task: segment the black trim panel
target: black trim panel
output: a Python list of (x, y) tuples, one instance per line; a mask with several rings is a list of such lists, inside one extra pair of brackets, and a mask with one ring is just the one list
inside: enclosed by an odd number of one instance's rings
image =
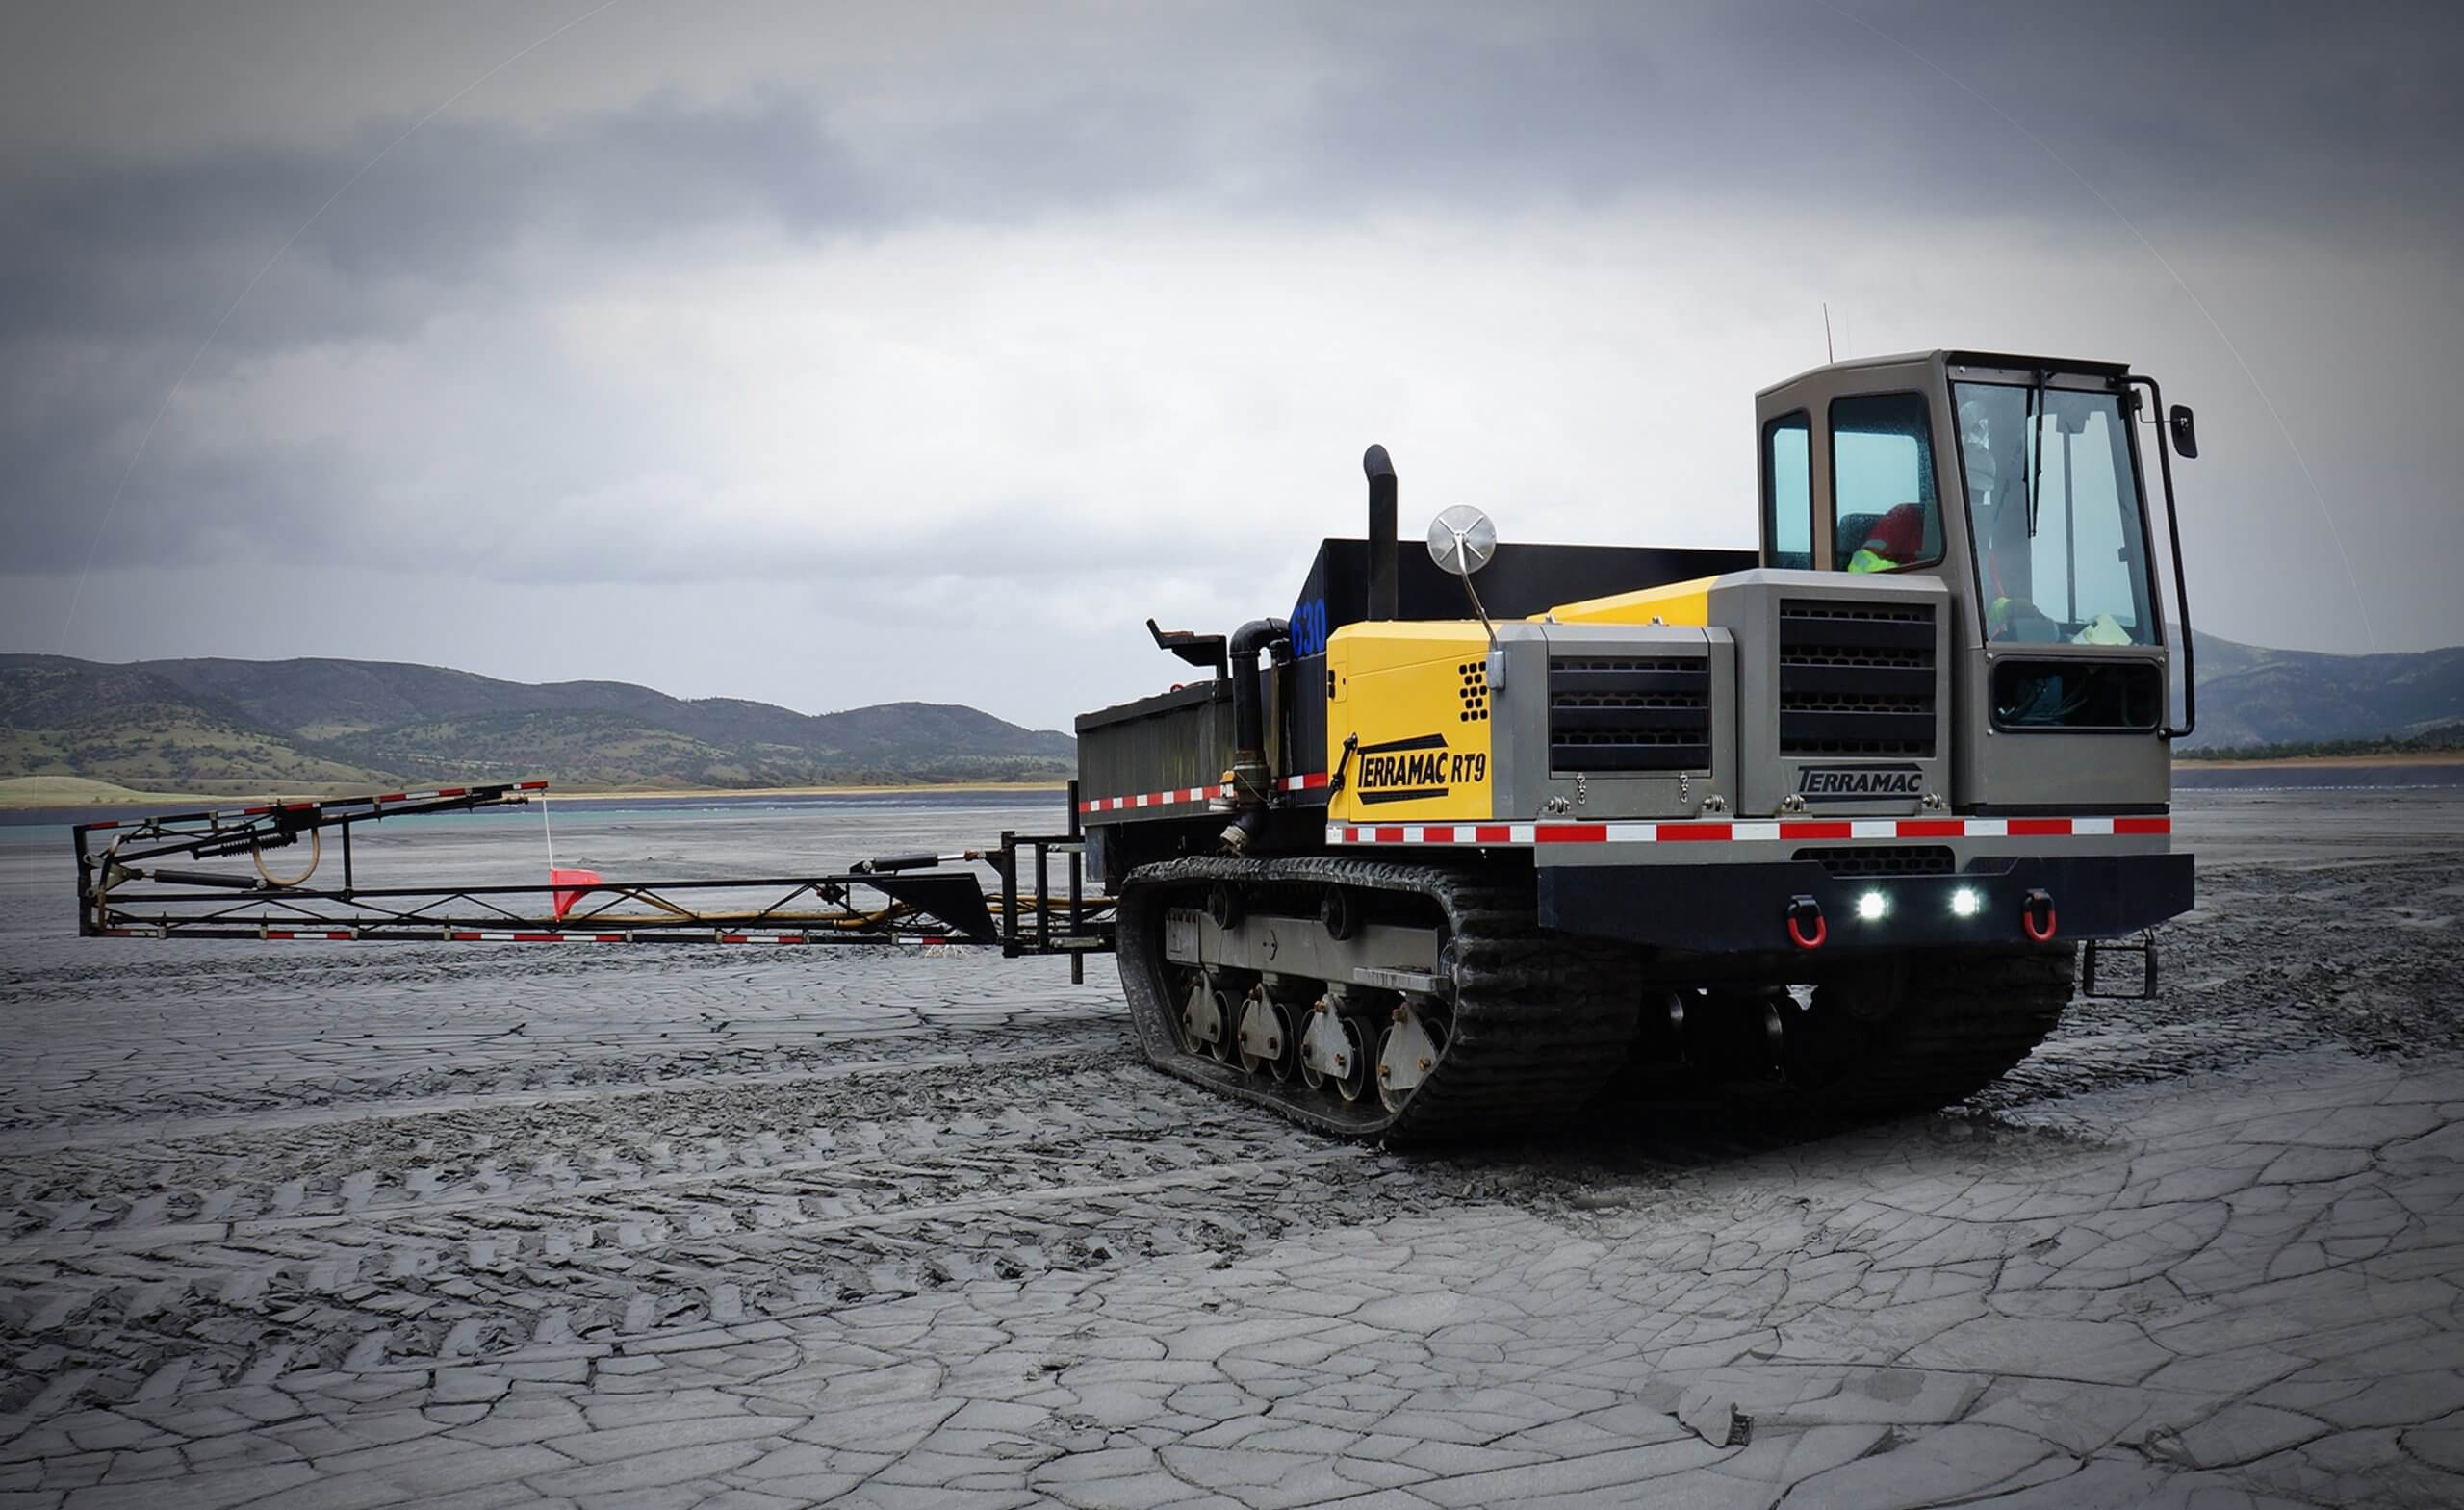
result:
[[(1732, 953), (1789, 948), (1785, 916), (1793, 899), (1810, 896), (1820, 905), (1829, 932), (1821, 956), (1873, 949), (2023, 942), (2021, 904), (2030, 891), (2041, 890), (2053, 897), (2059, 940), (2120, 937), (2187, 911), (2194, 905), (2194, 857), (2190, 854), (1982, 859), (1955, 876), (1836, 878), (1811, 860), (1706, 865), (1549, 866), (1538, 871), (1539, 919), (1559, 932), (1690, 952)], [(1881, 891), (1890, 904), (1884, 917), (1869, 923), (1856, 918), (1856, 901), (1867, 891)], [(1979, 892), (1975, 915), (1963, 919), (1952, 911), (1951, 897), (1963, 886)]]

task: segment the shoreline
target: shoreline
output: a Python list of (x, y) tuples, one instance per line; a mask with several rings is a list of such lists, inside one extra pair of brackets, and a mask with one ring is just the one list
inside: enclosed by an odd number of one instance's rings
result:
[(565, 803), (602, 803), (648, 800), (673, 801), (705, 798), (735, 801), (748, 799), (928, 794), (993, 794), (1045, 792), (1060, 793), (1066, 785), (1061, 781), (1024, 781), (1016, 782), (967, 782), (733, 788), (672, 788), (561, 790), (551, 787), (545, 796)]
[[(1048, 781), (818, 785), (745, 788), (548, 789), (544, 796), (566, 804), (603, 804), (651, 800), (669, 802), (697, 799), (728, 800), (948, 794), (961, 795), (1063, 792), (1065, 782)], [(53, 811), (149, 808), (165, 811), (209, 810), (267, 801), (329, 800), (368, 794), (366, 789), (276, 792), (176, 793), (143, 790), (94, 793), (13, 791), (0, 782), (0, 812)]]
[(2360, 769), (2429, 765), (2464, 765), (2464, 749), (2409, 753), (2376, 753), (2358, 755), (2290, 756), (2263, 756), (2245, 759), (2200, 757), (2193, 755), (2176, 756), (2171, 763), (2176, 767), (2189, 767), (2204, 770)]

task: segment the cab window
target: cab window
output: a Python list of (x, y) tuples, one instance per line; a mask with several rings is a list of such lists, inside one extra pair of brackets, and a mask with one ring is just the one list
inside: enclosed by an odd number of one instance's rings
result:
[(1810, 570), (1812, 566), (1812, 505), (1810, 471), (1810, 417), (1800, 411), (1773, 420), (1764, 426), (1762, 468), (1764, 534), (1770, 567)]
[(2109, 645), (2155, 643), (2146, 543), (2143, 538), (2138, 477), (2127, 418), (2115, 392), (1959, 382), (1952, 389), (1989, 640)]
[(1842, 397), (1830, 405), (1830, 420), (1835, 509), (1834, 567), (1853, 572), (1891, 572), (1939, 563), (1943, 535), (1933, 457), (1928, 402), (1924, 395), (1912, 392)]

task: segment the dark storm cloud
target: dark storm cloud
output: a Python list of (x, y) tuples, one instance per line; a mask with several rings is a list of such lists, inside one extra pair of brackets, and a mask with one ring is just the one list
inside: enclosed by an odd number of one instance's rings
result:
[[(0, 517), (18, 571), (189, 559), (218, 541), (282, 539), (294, 552), (374, 531), (377, 522), (346, 517), (357, 485), (325, 448), (191, 431), (175, 411), (152, 436), (141, 470), (126, 472), (155, 409), (192, 357), (199, 384), (261, 355), (338, 343), (400, 340), (444, 315), (518, 304), (527, 283), (589, 277), (607, 266), (720, 230), (750, 225), (800, 235), (860, 225), (882, 214), (880, 202), (803, 107), (769, 98), (720, 112), (660, 102), (549, 131), (439, 120), (409, 136), (321, 215), (313, 214), (402, 127), (372, 127), (326, 153), (234, 151), (166, 165), (131, 165), (16, 185), (0, 217)], [(130, 483), (103, 534), (96, 518), (126, 473)], [(262, 269), (266, 275), (216, 334), (216, 321)], [(544, 245), (546, 269), (520, 270), (520, 253)], [(307, 228), (269, 269), (267, 263), (303, 222)]]
[[(334, 343), (400, 340), (446, 314), (497, 309), (706, 243), (754, 233), (796, 240), (865, 236), (922, 219), (1013, 220), (1181, 190), (1204, 178), (1179, 111), (1151, 91), (1128, 89), (1098, 98), (1001, 107), (910, 133), (864, 163), (824, 124), (820, 105), (765, 86), (741, 102), (712, 109), (663, 98), (548, 128), (439, 119), (396, 141), (405, 123), (371, 124), (325, 151), (232, 150), (183, 160), (52, 172), (0, 189), (0, 521), (11, 529), (13, 565), (41, 571), (84, 562), (90, 546), (81, 524), (113, 490), (155, 405), (211, 333), (192, 380), (204, 381), (258, 355)], [(303, 494), (292, 473), (304, 460), (283, 446), (259, 454), (265, 486), (230, 494), (255, 500), (230, 526), (291, 527), (278, 501)], [(117, 531), (103, 541), (99, 560), (167, 559), (192, 548), (195, 525)], [(174, 416), (139, 478), (164, 475), (178, 425)], [(200, 516), (225, 499), (192, 495), (186, 506)]]
[[(1912, 211), (1956, 207), (2042, 213), (2113, 235), (2058, 166), (1989, 111), (2005, 109), (2135, 217), (2273, 218), (2289, 199), (2363, 218), (2348, 234), (2451, 229), (2457, 210), (2452, 147), (2464, 135), (2464, 93), (2451, 87), (2458, 22), (2449, 13), (2070, 6), (2024, 11), (1815, 5), (1715, 14), (1624, 8), (1539, 10), (1519, 29), (1451, 27), (1422, 12), (1313, 13), (1300, 34), (1330, 54), (1328, 70), (1301, 99), (1258, 98), (1237, 52), (1158, 47), (1156, 69), (1093, 74), (1030, 92), (991, 76), (963, 114), (909, 127), (831, 128), (832, 99), (757, 77), (720, 107), (661, 97), (541, 127), (446, 117), (414, 132), (311, 224), (217, 344), (232, 349), (398, 331), (462, 296), (489, 294), (510, 247), (544, 240), (587, 268), (641, 255), (645, 247), (737, 226), (827, 236), (930, 218), (979, 221), (1097, 209), (1139, 197), (1226, 196), (1256, 211), (1321, 218), (1429, 200), (1494, 208), (1669, 189), (1837, 212), (1881, 198)], [(0, 337), (200, 339), (267, 256), (403, 128), (399, 119), (362, 122), (320, 150), (237, 148), (163, 161), (59, 165), (0, 190)]]
[[(879, 219), (884, 203), (803, 106), (771, 98), (718, 112), (659, 102), (547, 131), (482, 122), (433, 121), (386, 149), (406, 123), (371, 126), (326, 151), (233, 151), (174, 163), (126, 166), (24, 183), (0, 201), (0, 276), (10, 293), (0, 311), (0, 339), (202, 339), (232, 298), (297, 229), (261, 298), (251, 296), (217, 342), (226, 352), (398, 331), (430, 316), (467, 286), (499, 282), (506, 254), (534, 239), (603, 264), (640, 254), (646, 246), (751, 222), (802, 234)], [(383, 151), (382, 162), (355, 184), (353, 172)]]
[[(2024, 171), (2039, 150), (2018, 135), (2025, 128), (2131, 217), (2155, 229), (2295, 230), (2331, 245), (2396, 237), (2423, 246), (2447, 242), (2459, 217), (2454, 147), (2464, 137), (2464, 100), (2453, 85), (2464, 51), (2464, 11), (2451, 5), (2272, 3), (2155, 6), (2106, 1), (2058, 6), (1835, 6), (1833, 15), (1863, 18), (1892, 39), (1882, 42), (1848, 21), (1835, 28), (1831, 84), (1871, 96), (1885, 75), (1870, 66), (1895, 57), (1908, 66), (1895, 82), (1934, 109), (1928, 127), (1971, 173), (1966, 190), (2051, 218), (2074, 217), (2101, 235), (2112, 226), (2065, 173), (2036, 181)], [(1903, 48), (1921, 53), (1940, 73), (1909, 62)]]
[(1368, 210), (1395, 198), (1468, 198), (1502, 206), (1538, 196), (1610, 194), (1648, 181), (1678, 183), (1700, 178), (1708, 166), (1702, 154), (1668, 141), (1682, 105), (1664, 52), (1631, 23), (1570, 34), (1495, 39), (1432, 29), (1391, 32), (1364, 27), (1342, 38), (1359, 71), (1320, 94), (1310, 109), (1284, 128), (1294, 171), (1275, 180), (1269, 197), (1339, 209), (1344, 201)]
[[(0, 183), (0, 525), (18, 572), (195, 558), (202, 551), (364, 551), (392, 528), (336, 441), (221, 429), (174, 405), (134, 473), (126, 470), (152, 415), (233, 300), (301, 224), (307, 226), (203, 350), (192, 388), (258, 360), (321, 347), (385, 349), (450, 317), (503, 328), (560, 292), (742, 243), (856, 243), (921, 226), (997, 227), (1148, 205), (1317, 226), (1433, 209), (1474, 223), (1530, 208), (1629, 202), (1666, 213), (1668, 238), (1693, 235), (1684, 218), (1726, 205), (1795, 216), (1806, 264), (1877, 256), (1957, 217), (2020, 220), (2057, 248), (2129, 239), (2070, 168), (2164, 246), (2186, 233), (2301, 243), (2323, 267), (2357, 252), (2413, 247), (2452, 273), (2460, 221), (2455, 151), (2464, 135), (2457, 13), (2400, 8), (1814, 4), (1759, 7), (1340, 7), (1113, 14), (1052, 23), (1050, 51), (918, 32), (861, 95), (755, 58), (727, 87), (520, 115), (445, 115), (393, 144), (418, 113), (397, 104), (272, 140), (60, 155)], [(612, 432), (585, 372), (529, 364), (512, 349), (487, 383), (502, 417), (449, 440), (498, 459), (507, 498), (552, 497), (579, 473), (614, 479), (658, 469), (655, 421)], [(553, 549), (518, 514), (474, 570), (521, 580), (678, 580), (742, 568), (741, 552), (693, 540), (653, 554), (592, 538)], [(912, 541), (958, 571), (1027, 574), (1132, 558), (1157, 545), (1142, 531), (1075, 529), (1064, 500), (1022, 497), (1007, 506), (1055, 522), (1022, 550), (958, 525)], [(895, 564), (852, 547), (808, 564), (860, 575)], [(1103, 48), (1060, 46), (1071, 32), (1118, 32)], [(127, 474), (127, 494), (106, 529), (98, 516)]]
[(270, 449), (256, 437), (166, 423), (154, 435), (147, 467), (135, 475), (108, 519), (103, 516), (149, 418), (141, 406), (188, 355), (165, 344), (60, 346), (31, 341), (9, 346), (6, 371), (0, 371), (0, 454), (6, 454), (6, 499), (0, 506), (9, 570), (82, 570), (89, 561), (104, 568), (139, 560), (196, 562), (228, 556), (296, 560), (330, 553), (346, 544), (360, 522), (333, 505), (360, 485), (347, 460), (330, 442), (291, 442)]

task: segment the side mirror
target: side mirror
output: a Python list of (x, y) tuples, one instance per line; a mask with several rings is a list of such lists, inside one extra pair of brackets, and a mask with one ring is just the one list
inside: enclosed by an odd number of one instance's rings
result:
[(1466, 578), (1491, 562), (1498, 540), (1493, 524), (1481, 510), (1468, 505), (1456, 505), (1440, 512), (1429, 527), (1426, 544), (1432, 559), (1440, 569)]
[(2177, 404), (2170, 407), (2169, 420), (2172, 448), (2175, 453), (2186, 459), (2195, 459), (2199, 453), (2193, 411), (2186, 405)]

